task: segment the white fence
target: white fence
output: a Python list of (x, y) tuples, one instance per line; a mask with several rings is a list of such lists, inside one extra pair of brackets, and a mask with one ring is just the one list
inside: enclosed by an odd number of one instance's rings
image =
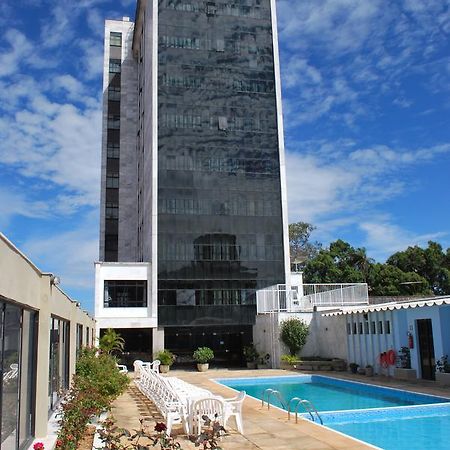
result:
[(267, 289), (257, 291), (257, 312), (260, 314), (274, 312), (289, 312), (310, 311), (318, 307), (340, 307), (347, 306), (364, 305), (369, 303), (368, 296), (368, 287), (366, 283), (345, 283), (341, 284), (303, 284), (303, 296), (298, 295), (298, 287), (294, 287), (288, 291), (285, 285), (277, 285)]

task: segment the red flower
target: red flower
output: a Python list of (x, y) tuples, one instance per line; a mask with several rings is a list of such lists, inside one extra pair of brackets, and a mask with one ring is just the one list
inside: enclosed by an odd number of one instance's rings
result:
[(62, 446), (62, 441), (63, 440), (59, 439), (56, 441), (56, 446), (57, 448), (61, 448)]
[(163, 432), (167, 430), (167, 428), (165, 424), (161, 422), (160, 423), (156, 423), (155, 428), (154, 428), (156, 432)]
[(38, 442), (34, 444), (33, 447), (34, 450), (44, 450), (44, 444), (42, 442)]

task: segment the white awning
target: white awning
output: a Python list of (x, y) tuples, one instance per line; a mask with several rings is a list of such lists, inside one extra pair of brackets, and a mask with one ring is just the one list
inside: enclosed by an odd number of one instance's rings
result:
[(353, 307), (345, 308), (322, 314), (322, 316), (328, 317), (349, 314), (366, 313), (379, 311), (398, 310), (402, 309), (426, 307), (433, 306), (450, 305), (450, 296), (442, 296), (440, 297), (424, 298), (412, 301), (402, 302), (396, 302), (376, 304), (362, 307)]

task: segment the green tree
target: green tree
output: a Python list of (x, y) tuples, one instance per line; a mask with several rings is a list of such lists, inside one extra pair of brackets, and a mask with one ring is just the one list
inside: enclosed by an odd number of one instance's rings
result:
[(394, 254), (388, 258), (387, 263), (398, 268), (404, 272), (409, 272), (418, 274), (427, 281), (428, 288), (432, 290), (435, 295), (443, 295), (450, 294), (450, 267), (449, 248), (445, 254), (442, 247), (438, 242), (428, 241), (428, 247), (424, 249), (418, 246), (410, 246), (405, 250)]
[(294, 356), (301, 351), (306, 342), (309, 330), (309, 326), (303, 321), (295, 318), (291, 318), (286, 320), (281, 323), (280, 336), (281, 340), (288, 348), (291, 356)]
[(123, 352), (125, 343), (125, 341), (120, 334), (115, 331), (114, 329), (108, 328), (99, 341), (99, 347), (101, 351), (108, 354), (112, 354), (114, 352)]
[(367, 282), (368, 282), (370, 290), (370, 295), (374, 296), (391, 296), (414, 295), (429, 295), (431, 292), (425, 279), (416, 273), (412, 272), (405, 272), (399, 269), (398, 267), (387, 264), (376, 263), (371, 266)]
[(295, 223), (289, 224), (289, 231), (290, 253), (291, 263), (296, 262), (302, 263), (316, 256), (321, 248), (321, 244), (318, 241), (310, 242), (310, 234), (317, 228), (310, 224), (305, 222), (299, 222)]
[(309, 283), (342, 283), (365, 282), (367, 279), (368, 273), (373, 262), (370, 258), (367, 257), (366, 252), (364, 248), (354, 248), (346, 242), (340, 239), (331, 243), (328, 249), (321, 249), (316, 257), (307, 262), (304, 271), (305, 280)]

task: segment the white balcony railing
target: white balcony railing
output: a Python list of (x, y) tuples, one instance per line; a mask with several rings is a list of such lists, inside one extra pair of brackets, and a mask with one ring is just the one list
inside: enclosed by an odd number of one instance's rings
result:
[[(315, 308), (352, 306), (369, 304), (367, 283), (343, 283), (341, 284), (304, 284), (300, 287), (294, 287), (288, 291), (285, 285), (278, 285), (257, 292), (257, 313), (262, 314), (272, 312), (293, 312), (310, 311)], [(303, 295), (298, 293), (303, 290)]]

